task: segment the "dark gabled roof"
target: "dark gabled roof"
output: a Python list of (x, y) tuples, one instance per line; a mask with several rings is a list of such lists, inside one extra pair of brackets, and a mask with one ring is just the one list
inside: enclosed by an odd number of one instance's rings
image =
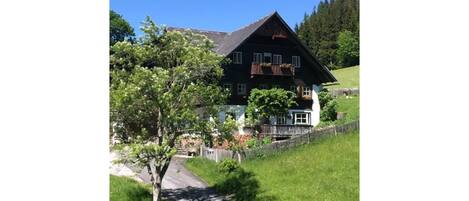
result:
[(313, 55), (311, 51), (298, 37), (293, 31), (280, 16), (276, 11), (262, 18), (257, 21), (230, 33), (228, 32), (209, 31), (196, 29), (184, 28), (168, 27), (167, 30), (172, 31), (170, 30), (184, 31), (188, 30), (198, 34), (201, 34), (206, 36), (214, 42), (214, 51), (219, 54), (225, 56), (229, 55), (233, 51), (242, 44), (255, 32), (263, 25), (273, 17), (276, 16), (287, 29), (300, 46), (302, 51), (311, 56), (311, 62), (316, 64), (321, 68), (317, 69), (324, 75), (319, 77), (322, 83), (329, 82), (337, 82), (336, 78), (332, 74), (327, 67), (319, 63), (319, 62)]
[(167, 27), (167, 30), (170, 31), (176, 30), (177, 31), (191, 31), (195, 33), (204, 35), (213, 41), (215, 46), (213, 50), (217, 53), (225, 56), (231, 53), (235, 49), (251, 35), (269, 19), (277, 12), (271, 14), (262, 18), (255, 22), (230, 33), (228, 32), (224, 32), (201, 30), (197, 29), (187, 28)]

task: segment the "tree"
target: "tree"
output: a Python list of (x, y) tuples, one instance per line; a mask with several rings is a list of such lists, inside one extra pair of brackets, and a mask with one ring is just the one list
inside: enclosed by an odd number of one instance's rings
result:
[(338, 62), (336, 55), (339, 47), (337, 42), (338, 36), (341, 31), (348, 30), (354, 33), (358, 36), (359, 30), (359, 0), (333, 0), (329, 1), (320, 1), (316, 8), (316, 5), (311, 14), (305, 14), (303, 21), (299, 23), (298, 29), (295, 29), (300, 39), (310, 48), (317, 58), (322, 64), (326, 64), (330, 67), (335, 67)]
[(114, 11), (110, 10), (110, 45), (114, 45), (116, 42), (121, 41), (128, 40), (133, 41), (133, 39), (135, 35), (134, 30), (126, 20), (119, 14)]
[[(211, 121), (205, 116), (216, 116), (218, 105), (224, 104), (227, 97), (223, 89), (217, 85), (223, 74), (220, 64), (223, 57), (212, 52), (213, 43), (204, 36), (191, 33), (171, 32), (166, 31), (148, 18), (143, 24), (144, 35), (137, 43), (119, 42), (112, 47), (114, 51), (111, 56), (122, 55), (130, 48), (136, 59), (132, 61), (124, 61), (128, 68), (117, 68), (112, 70), (110, 92), (110, 114), (113, 133), (121, 143), (112, 147), (121, 154), (121, 162), (134, 164), (147, 170), (150, 176), (153, 189), (153, 201), (161, 200), (161, 183), (172, 157), (176, 153), (175, 145), (177, 137), (185, 133), (198, 134), (208, 131), (204, 127)], [(127, 48), (119, 48), (123, 45)]]
[(347, 30), (340, 32), (337, 43), (338, 43), (339, 47), (337, 51), (337, 59), (342, 66), (349, 66), (358, 65), (359, 63), (359, 39), (357, 35)]
[(277, 88), (274, 88), (266, 90), (253, 89), (248, 99), (248, 105), (246, 109), (246, 113), (248, 117), (248, 121), (252, 124), (257, 124), (267, 119), (271, 116), (276, 116), (285, 114), (289, 110), (287, 109), (297, 105), (295, 99), (296, 95), (292, 92)]

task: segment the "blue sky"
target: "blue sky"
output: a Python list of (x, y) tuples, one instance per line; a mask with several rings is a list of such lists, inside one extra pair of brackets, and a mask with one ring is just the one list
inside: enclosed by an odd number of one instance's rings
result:
[(284, 0), (238, 0), (234, 1), (220, 0), (156, 0), (110, 0), (110, 8), (120, 14), (134, 27), (136, 35), (140, 36), (142, 33), (139, 28), (142, 22), (148, 14), (157, 24), (164, 24), (170, 26), (218, 31), (225, 31), (230, 32), (242, 27), (255, 21), (260, 18), (269, 14), (276, 10), (289, 25), (293, 30), (295, 23), (301, 22), (305, 12), (310, 13), (320, 0), (296, 0), (292, 1)]

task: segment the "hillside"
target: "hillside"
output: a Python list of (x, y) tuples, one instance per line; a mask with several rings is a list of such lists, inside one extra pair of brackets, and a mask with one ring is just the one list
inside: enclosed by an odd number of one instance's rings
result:
[(325, 87), (329, 89), (340, 88), (359, 88), (359, 66), (355, 66), (353, 67), (349, 67), (331, 71), (334, 76), (335, 76), (339, 83), (340, 84), (325, 86)]
[[(321, 139), (313, 143), (292, 149), (278, 154), (243, 162), (242, 167), (253, 177), (240, 177), (247, 180), (244, 186), (248, 193), (253, 193), (257, 194), (257, 200), (309, 200), (311, 201), (318, 200), (350, 201), (359, 200), (359, 137), (358, 130), (350, 134)], [(222, 185), (228, 184), (226, 177), (216, 171), (216, 164), (212, 161), (200, 158), (195, 158), (187, 161), (186, 166), (193, 172), (201, 177), (211, 185), (220, 188), (225, 188)], [(256, 187), (256, 182), (258, 182), (258, 190)]]

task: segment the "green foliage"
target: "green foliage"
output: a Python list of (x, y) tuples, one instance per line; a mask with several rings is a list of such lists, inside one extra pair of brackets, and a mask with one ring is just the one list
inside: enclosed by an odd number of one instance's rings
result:
[(232, 159), (225, 159), (218, 163), (217, 166), (217, 170), (222, 173), (227, 174), (231, 173), (240, 168), (240, 166), (238, 162)]
[(282, 89), (277, 88), (267, 89), (254, 89), (252, 90), (248, 99), (248, 105), (246, 109), (246, 113), (248, 117), (248, 121), (252, 124), (256, 124), (263, 120), (267, 119), (271, 116), (275, 116), (283, 114), (287, 112), (289, 108), (297, 105), (295, 98), (296, 96), (293, 92)]
[(117, 42), (126, 40), (133, 41), (135, 35), (134, 30), (126, 20), (119, 14), (114, 11), (110, 10), (110, 45), (114, 45)]
[(125, 42), (118, 42), (111, 47), (110, 61), (111, 65), (110, 108), (110, 117), (113, 135), (123, 144), (113, 148), (123, 156), (121, 162), (131, 163), (142, 167), (146, 167), (152, 179), (155, 190), (159, 191), (161, 181), (168, 167), (171, 157), (175, 152), (174, 148), (176, 139), (184, 133), (207, 135), (217, 126), (211, 125), (207, 116), (216, 116), (219, 105), (225, 103), (227, 95), (218, 84), (224, 72), (220, 66), (224, 58), (210, 50), (214, 44), (204, 36), (190, 33), (183, 33), (175, 31), (165, 31), (148, 18), (143, 24), (144, 36), (134, 43)]
[(359, 36), (347, 30), (344, 31), (340, 32), (338, 38), (338, 42), (339, 47), (337, 51), (337, 59), (339, 63), (343, 66), (349, 66), (358, 65), (359, 61)]
[(110, 175), (110, 201), (152, 201), (151, 187), (140, 183), (130, 178)]
[(310, 48), (321, 63), (330, 66), (337, 67), (338, 61), (336, 55), (339, 47), (337, 40), (340, 32), (344, 30), (348, 30), (358, 35), (359, 31), (359, 0), (336, 0), (334, 1), (320, 1), (318, 6), (314, 8), (311, 14), (305, 14), (303, 21), (295, 29), (300, 39)]
[(337, 116), (337, 101), (329, 94), (327, 90), (323, 90), (318, 94), (321, 110), (320, 117), (321, 121), (335, 121)]
[[(250, 200), (267, 200), (272, 201), (279, 200), (323, 200), (346, 201), (354, 201), (359, 200), (359, 135), (357, 131), (348, 134), (318, 139), (312, 143), (275, 154), (256, 159), (244, 161), (241, 164), (244, 175), (235, 171), (229, 176), (219, 173), (216, 168), (216, 163), (207, 159), (199, 158), (192, 158), (187, 161), (186, 166), (212, 186), (216, 186), (219, 191), (223, 190), (229, 194), (234, 191), (241, 195), (244, 193), (248, 195), (254, 191), (257, 194), (255, 198), (250, 197)], [(247, 186), (251, 186), (251, 190), (243, 188)], [(252, 177), (246, 176), (251, 173)], [(235, 183), (236, 179), (241, 182)]]
[(257, 139), (253, 138), (251, 140), (250, 138), (247, 142), (246, 140), (246, 144), (247, 148), (253, 148), (257, 146)]
[(262, 141), (263, 146), (264, 145), (273, 143), (272, 142), (272, 139), (269, 137), (264, 137)]

